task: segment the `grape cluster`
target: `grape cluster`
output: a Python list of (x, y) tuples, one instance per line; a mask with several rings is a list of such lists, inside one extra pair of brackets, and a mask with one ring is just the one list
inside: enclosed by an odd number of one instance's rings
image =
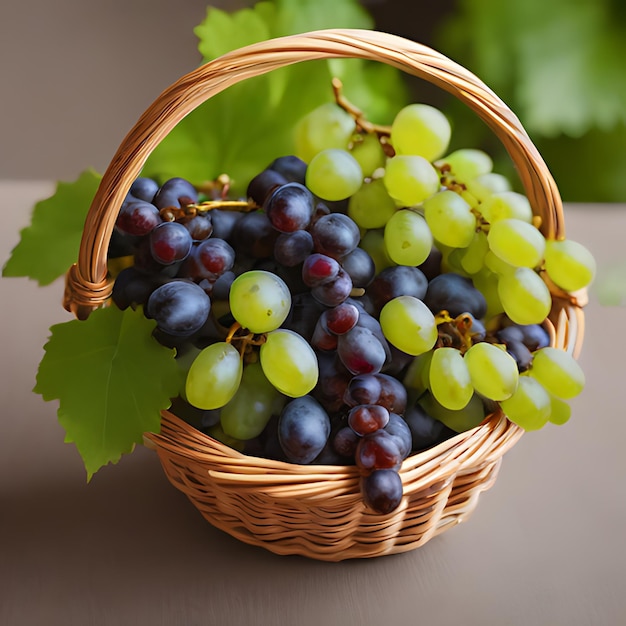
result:
[(108, 254), (115, 277), (112, 299), (119, 308), (139, 307), (156, 322), (155, 339), (175, 349), (183, 383), (171, 410), (204, 432), (246, 453), (301, 464), (355, 465), (360, 469), (363, 501), (381, 515), (398, 508), (403, 496), (399, 470), (405, 458), (480, 424), (499, 405), (509, 418), (527, 431), (568, 421), (570, 410), (566, 401), (581, 392), (585, 379), (579, 366), (567, 352), (552, 347), (544, 324), (553, 303), (548, 283), (568, 293), (584, 288), (592, 279), (595, 267), (590, 253), (577, 242), (545, 240), (525, 196), (512, 190), (507, 179), (493, 171), (490, 157), (480, 150), (462, 149), (446, 154), (452, 132), (446, 116), (431, 106), (416, 103), (401, 109), (390, 127), (372, 126), (338, 99), (314, 110), (297, 125), (294, 137), (297, 155), (280, 156), (249, 181), (245, 198), (230, 199), (227, 177), (199, 190), (181, 177), (159, 183), (138, 177), (119, 212)]

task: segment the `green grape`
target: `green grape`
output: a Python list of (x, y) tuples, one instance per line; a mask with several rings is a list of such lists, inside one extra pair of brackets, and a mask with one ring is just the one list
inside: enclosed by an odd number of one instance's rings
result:
[(475, 274), (483, 269), (485, 262), (485, 257), (489, 250), (489, 245), (487, 235), (483, 230), (478, 230), (474, 235), (468, 246), (462, 252), (460, 260), (460, 264), (464, 271), (471, 275)]
[(443, 190), (428, 198), (424, 203), (424, 216), (434, 238), (438, 241), (450, 247), (463, 248), (467, 247), (473, 239), (476, 228), (476, 218), (471, 209), (470, 205), (456, 192), (449, 190)]
[(230, 436), (225, 433), (220, 422), (211, 427), (207, 432), (208, 435), (214, 439), (223, 443), (233, 449), (243, 452), (245, 448), (245, 442)]
[(440, 404), (431, 393), (425, 393), (418, 401), (419, 405), (425, 410), (427, 414), (441, 422), (451, 429), (458, 433), (467, 431), (478, 426), (485, 418), (485, 407), (482, 401), (478, 395), (474, 394), (466, 406), (460, 410), (456, 410), (448, 409)]
[(352, 155), (358, 162), (365, 177), (371, 177), (375, 171), (385, 166), (386, 156), (377, 134), (372, 133), (359, 134), (354, 141), (350, 151)]
[(539, 275), (533, 269), (521, 267), (516, 269), (512, 272), (501, 275), (498, 284), (498, 293), (505, 312), (512, 321), (518, 324), (541, 324), (549, 314), (552, 302), (550, 291)]
[(353, 156), (346, 150), (331, 148), (322, 151), (315, 155), (309, 163), (306, 172), (306, 186), (316, 195), (323, 200), (334, 201), (344, 200), (354, 194), (363, 185), (363, 174), (359, 164)]
[(355, 130), (355, 122), (350, 114), (334, 102), (330, 102), (321, 105), (302, 117), (296, 125), (294, 134), (295, 152), (298, 157), (309, 163), (314, 156), (323, 150), (330, 148), (346, 149)]
[(416, 155), (397, 155), (387, 160), (383, 180), (388, 193), (396, 202), (398, 206), (414, 206), (420, 204), (439, 189), (439, 175), (437, 171), (427, 159)]
[(279, 327), (287, 317), (291, 306), (291, 295), (289, 289), (283, 280), (275, 274), (264, 270), (251, 270), (239, 275), (233, 282), (230, 289), (229, 302), (232, 315), (239, 324), (253, 333), (259, 334), (271, 331)]
[(403, 378), (403, 383), (409, 392), (416, 397), (421, 396), (428, 389), (430, 384), (429, 377), (430, 366), (435, 350), (429, 350), (413, 359), (407, 369)]
[(466, 277), (470, 277), (470, 274), (463, 268), (463, 259), (466, 249), (464, 248), (449, 248), (445, 255), (445, 263), (444, 260), (444, 256), (442, 256), (442, 264), (441, 266), (445, 272), (452, 272)]
[(484, 264), (485, 268), (498, 275), (504, 275), (512, 273), (516, 270), (516, 267), (508, 263), (499, 257), (491, 250), (489, 250), (484, 257)]
[(247, 440), (258, 436), (263, 430), (269, 421), (273, 413), (281, 409), (285, 399), (267, 379), (259, 362), (248, 363), (244, 368), (239, 388), (232, 399), (222, 408), (220, 415), (221, 425), (224, 433), (239, 440)]
[(500, 174), (492, 172), (488, 172), (465, 182), (466, 186), (469, 193), (481, 203), (485, 202), (490, 196), (496, 193), (500, 193), (511, 190), (511, 185), (507, 178)]
[[(475, 149), (458, 149), (439, 160), (435, 163), (440, 169), (447, 165), (454, 180), (461, 182), (465, 182), (483, 174), (491, 172), (493, 167), (493, 161), (489, 155), (481, 150)], [(447, 172), (443, 171), (444, 175)]]
[(570, 353), (558, 348), (550, 347), (545, 347), (534, 352), (530, 375), (541, 383), (550, 393), (558, 398), (567, 400), (576, 396), (583, 390), (585, 383), (585, 377), (582, 369)]
[(551, 406), (550, 396), (539, 382), (528, 376), (521, 376), (516, 391), (509, 397), (499, 403), (503, 411), (511, 421), (527, 431), (540, 429), (546, 424), (550, 416)]
[(205, 410), (221, 408), (231, 400), (239, 387), (242, 375), (242, 360), (240, 354), (230, 343), (222, 342), (216, 342), (203, 349), (192, 363), (187, 376), (185, 391), (187, 401), (195, 407)]
[(485, 267), (471, 277), (474, 285), (484, 296), (487, 304), (487, 311), (484, 318), (488, 320), (504, 312), (504, 310), (498, 292), (499, 275)]
[(403, 209), (395, 212), (388, 221), (384, 229), (384, 243), (388, 255), (397, 265), (416, 266), (422, 264), (427, 258), (432, 248), (433, 240), (431, 232), (424, 218), (419, 214), (409, 209)]
[(430, 366), (429, 375), (430, 391), (438, 402), (447, 409), (456, 410), (461, 410), (468, 404), (474, 392), (467, 365), (459, 350), (451, 347), (442, 347), (434, 350)]
[(502, 192), (494, 193), (486, 198), (479, 207), (480, 212), (486, 221), (492, 224), (500, 220), (513, 218), (521, 220), (525, 222), (531, 223), (533, 218), (533, 212), (528, 198), (524, 195), (514, 191), (504, 191)]
[(547, 241), (545, 255), (545, 268), (549, 276), (555, 284), (567, 291), (575, 291), (589, 285), (595, 276), (596, 268), (595, 260), (590, 251), (581, 244), (574, 241), (565, 239), (557, 241), (553, 240)]
[(367, 252), (374, 259), (376, 274), (378, 274), (385, 268), (397, 265), (390, 259), (385, 246), (383, 229), (373, 229), (366, 232), (361, 239), (359, 246)]
[(562, 425), (568, 422), (571, 416), (571, 408), (568, 403), (550, 394), (551, 405), (549, 421), (556, 425)]
[(401, 109), (397, 114), (392, 123), (390, 141), (396, 153), (402, 155), (419, 155), (430, 161), (440, 157), (448, 147), (451, 135), (451, 126), (446, 116), (437, 108), (424, 104), (410, 104)]
[(468, 349), (464, 357), (474, 388), (478, 393), (491, 400), (501, 401), (511, 396), (517, 387), (519, 376), (517, 365), (512, 356), (504, 349), (497, 345), (485, 342), (478, 342)]
[(546, 246), (546, 240), (539, 230), (529, 223), (513, 218), (499, 220), (491, 224), (488, 235), (488, 241), (492, 252), (502, 260), (516, 267), (527, 267), (532, 268), (536, 267), (542, 262)]
[(319, 375), (318, 361), (314, 351), (306, 340), (296, 332), (284, 329), (279, 329), (268, 333), (265, 342), (260, 347), (260, 361), (264, 374), (272, 385), (280, 392), (290, 397), (301, 397), (310, 392), (316, 385)]
[(396, 203), (388, 194), (381, 178), (364, 183), (350, 198), (348, 204), (348, 216), (362, 229), (374, 229), (383, 228), (387, 222), (397, 210)]
[(380, 313), (379, 320), (384, 334), (390, 343), (400, 350), (412, 356), (417, 356), (432, 349), (438, 337), (436, 321), (432, 313), (422, 301), (412, 296), (405, 295), (394, 298), (385, 304)]

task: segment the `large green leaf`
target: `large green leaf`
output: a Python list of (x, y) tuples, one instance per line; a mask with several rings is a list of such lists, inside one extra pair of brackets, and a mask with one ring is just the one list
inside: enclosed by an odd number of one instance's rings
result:
[(73, 320), (53, 326), (38, 372), (35, 392), (41, 394), (45, 401), (59, 399), (58, 418), (66, 432), (66, 442), (73, 442), (82, 456), (89, 479), (102, 466), (119, 461), (123, 453), (131, 452), (136, 443), (141, 443), (143, 432), (160, 432), (160, 410), (170, 407), (170, 399), (179, 393), (180, 378), (173, 351), (160, 345), (151, 335), (156, 323), (144, 316), (141, 310), (128, 309), (122, 312), (114, 306), (94, 311), (86, 321)]
[(76, 261), (86, 215), (99, 183), (101, 176), (92, 170), (85, 170), (75, 182), (59, 182), (54, 195), (37, 203), (34, 208), (30, 224), (20, 232), (20, 240), (3, 268), (2, 276), (13, 277), (28, 277), (34, 279), (42, 286), (49, 284), (66, 272), (72, 263)]
[[(293, 128), (301, 117), (320, 104), (332, 99), (331, 77), (338, 73), (346, 85), (346, 95), (370, 114), (374, 121), (389, 121), (393, 115), (406, 101), (406, 90), (400, 72), (394, 68), (365, 62), (357, 59), (349, 59), (331, 66), (328, 61), (311, 61), (290, 66), (238, 83), (204, 103), (179, 123), (149, 157), (144, 173), (162, 180), (174, 176), (185, 177), (198, 184), (226, 173), (234, 180), (233, 190), (243, 194), (249, 180), (276, 157), (293, 153)], [(239, 47), (273, 37), (329, 27), (369, 28), (373, 25), (371, 19), (355, 0), (278, 0), (274, 3), (261, 2), (253, 7), (230, 14), (210, 7), (206, 18), (195, 30), (199, 40), (199, 49), (206, 61)]]

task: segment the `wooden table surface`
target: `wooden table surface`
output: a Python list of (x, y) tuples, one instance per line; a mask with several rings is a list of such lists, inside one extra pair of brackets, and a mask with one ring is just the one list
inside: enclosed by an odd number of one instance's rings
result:
[[(99, 472), (88, 485), (76, 450), (63, 442), (64, 434), (56, 418), (56, 403), (46, 403), (31, 391), (50, 325), (71, 318), (61, 307), (62, 282), (41, 289), (29, 279), (0, 279), (0, 304), (3, 368), (0, 385), (3, 408), (0, 442), (0, 626), (204, 625), (232, 626), (364, 626), (404, 624), (486, 626), (614, 626), (626, 624), (626, 367), (626, 308), (600, 306), (592, 292), (587, 312), (585, 343), (580, 361), (587, 375), (587, 388), (573, 403), (573, 417), (567, 425), (527, 434), (506, 454), (496, 486), (484, 494), (470, 519), (411, 552), (400, 555), (332, 564), (276, 555), (241, 543), (210, 526), (183, 496), (167, 483), (155, 454), (144, 448)], [(587, 244), (601, 267), (626, 257), (626, 206), (575, 205), (566, 207), (568, 236)], [(18, 239), (19, 229), (28, 223), (32, 203), (51, 194), (54, 186), (50, 182), (0, 181), (4, 217), (0, 234), (0, 259), (3, 265)]]

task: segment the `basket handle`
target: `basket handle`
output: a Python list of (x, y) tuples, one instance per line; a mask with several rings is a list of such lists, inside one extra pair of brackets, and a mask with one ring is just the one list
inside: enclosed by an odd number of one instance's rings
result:
[(329, 58), (358, 58), (385, 63), (430, 82), (452, 94), (471, 108), (492, 130), (509, 153), (531, 204), (542, 220), (542, 232), (549, 238), (564, 237), (564, 223), (561, 199), (556, 185), (544, 161), (517, 118), (495, 93), (468, 70), (428, 47), (395, 35), (375, 31), (352, 29), (329, 29), (278, 38), (247, 46), (228, 53), (205, 64), (182, 77), (162, 93), (142, 115), (124, 139), (105, 172), (87, 215), (77, 262), (67, 272), (64, 307), (80, 319), (85, 319), (93, 309), (103, 305), (110, 296), (112, 285), (107, 279), (107, 250), (119, 209), (132, 183), (139, 175), (149, 155), (178, 122), (208, 99), (240, 81), (267, 73), (278, 68), (304, 61)]

